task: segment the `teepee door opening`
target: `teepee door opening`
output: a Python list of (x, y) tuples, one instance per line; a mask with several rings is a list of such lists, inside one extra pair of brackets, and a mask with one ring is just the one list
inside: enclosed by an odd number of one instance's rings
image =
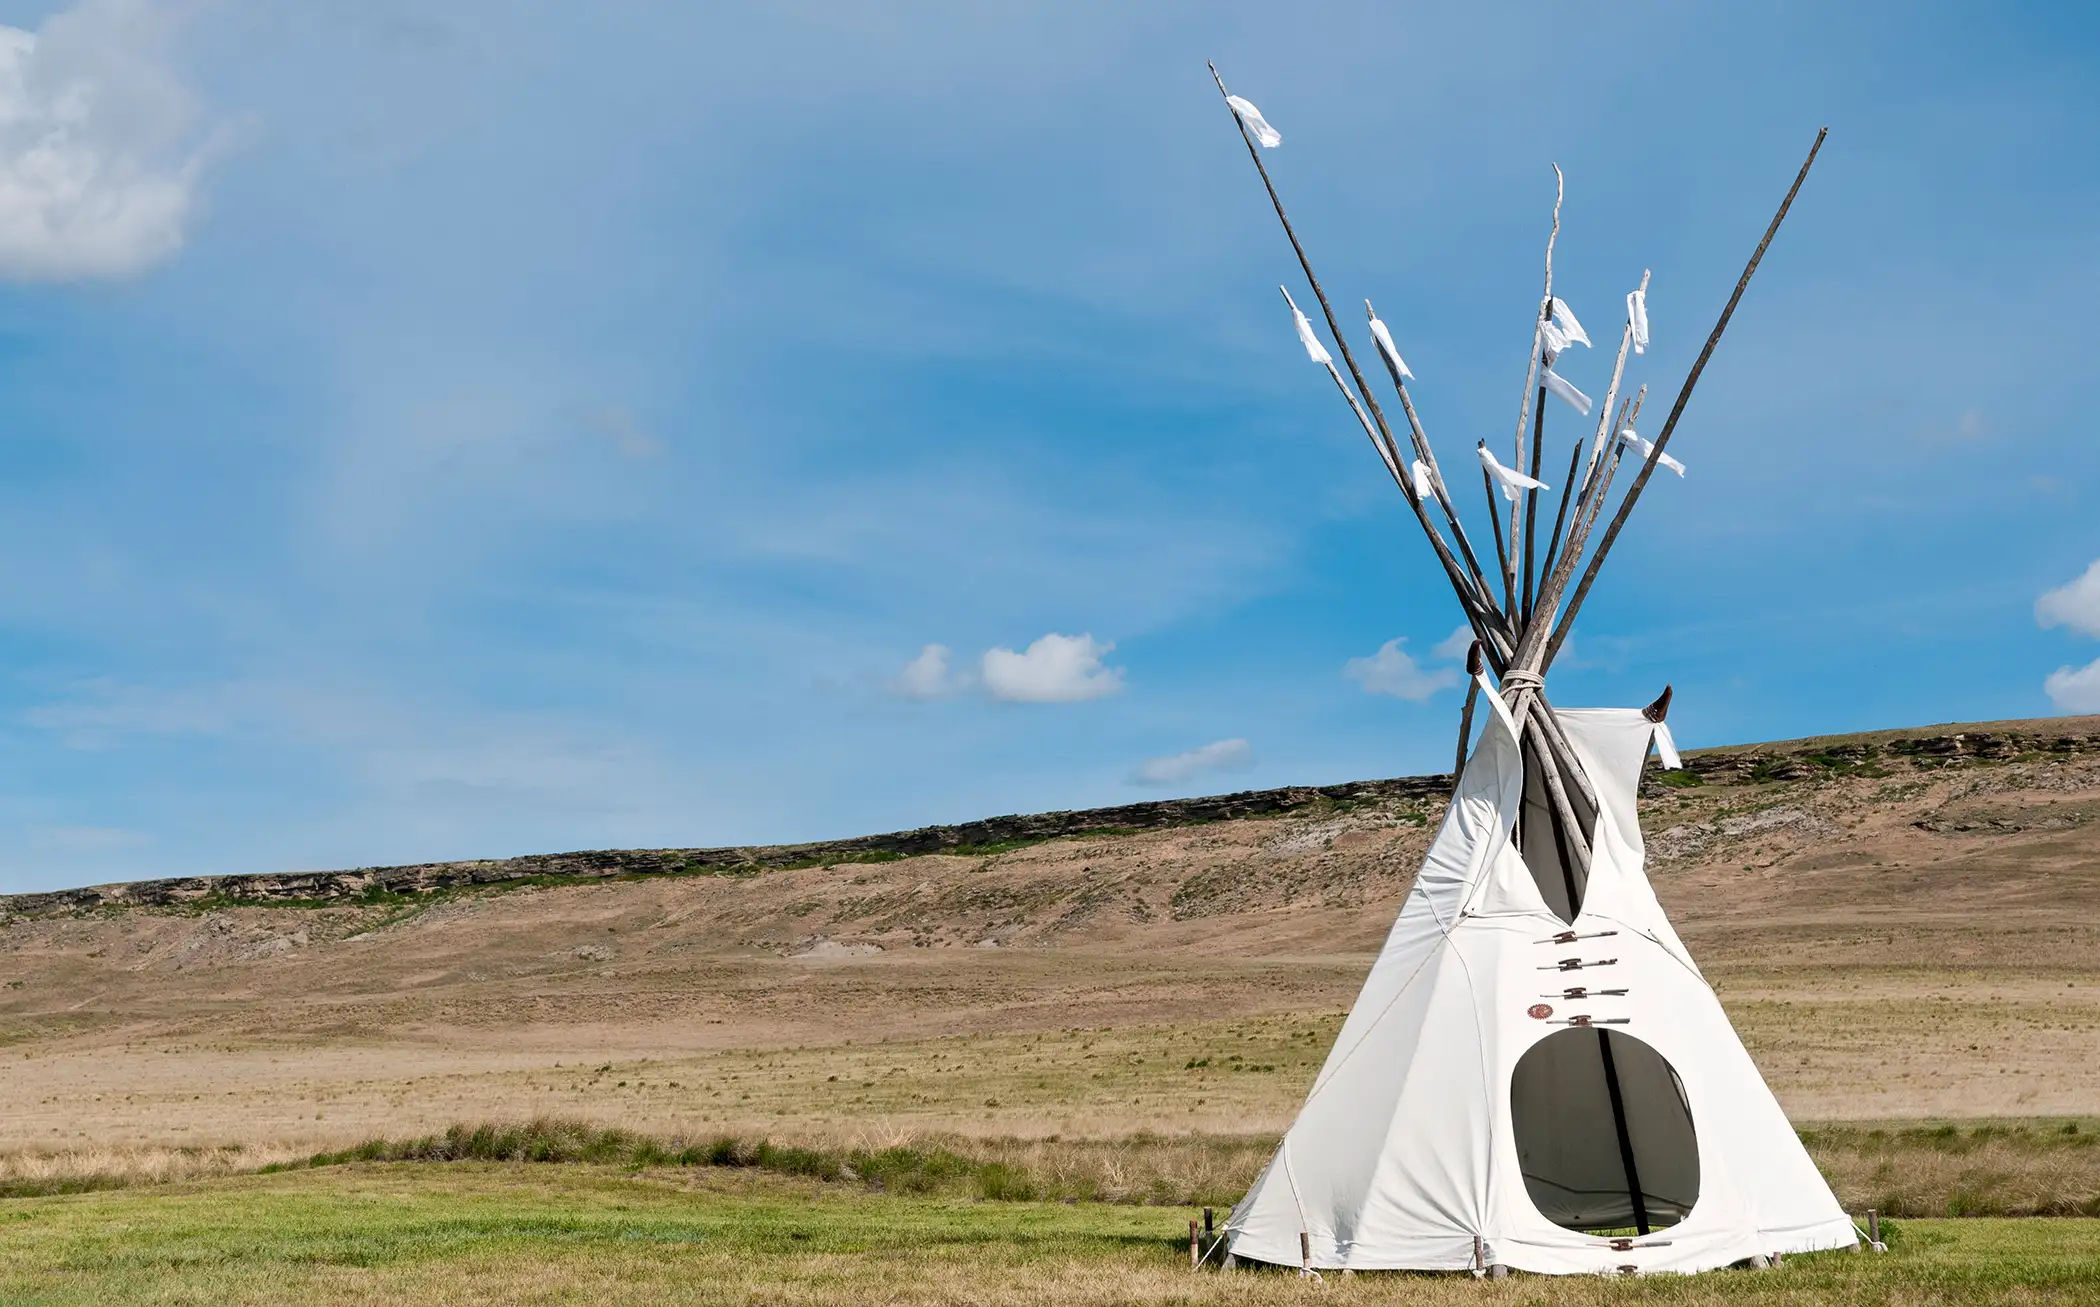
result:
[(1695, 1127), (1676, 1071), (1649, 1044), (1622, 1032), (1572, 1027), (1549, 1036), (1529, 1049), (1515, 1066), (1511, 1086), (1511, 1118), (1522, 1175), (1531, 1201), (1546, 1218), (1566, 1228), (1584, 1231), (1632, 1230), (1642, 1235), (1683, 1221), (1699, 1195), (1700, 1169)]
[(1524, 792), (1513, 837), (1547, 907), (1568, 924), (1572, 924), (1580, 912), (1590, 870), (1576, 850), (1590, 847), (1595, 836), (1596, 814), (1587, 806), (1579, 787), (1567, 786), (1567, 797), (1581, 829), (1580, 845), (1570, 839), (1556, 804), (1549, 795), (1534, 744), (1526, 739), (1523, 749)]

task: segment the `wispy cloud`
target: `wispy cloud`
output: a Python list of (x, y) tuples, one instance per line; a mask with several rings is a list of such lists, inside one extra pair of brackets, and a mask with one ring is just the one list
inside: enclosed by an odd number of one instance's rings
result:
[(398, 795), (440, 796), (473, 792), (535, 802), (598, 803), (633, 781), (631, 770), (642, 763), (631, 746), (578, 729), (556, 718), (523, 713), (436, 711), (381, 688), (313, 676), (307, 679), (247, 679), (169, 688), (103, 679), (79, 683), (68, 697), (26, 711), (26, 724), (53, 732), (71, 749), (119, 750), (140, 737), (193, 737), (325, 754), (373, 787)]
[(149, 842), (149, 837), (142, 832), (112, 827), (56, 825), (33, 827), (27, 832), (33, 843), (39, 846), (64, 851), (104, 852), (139, 847)]
[(1462, 624), (1448, 636), (1432, 647), (1431, 652), (1435, 657), (1451, 661), (1459, 661), (1466, 657), (1475, 638), (1474, 632), (1470, 625)]
[(919, 700), (930, 700), (948, 697), (960, 688), (950, 669), (950, 650), (941, 644), (929, 644), (890, 681), (892, 692), (902, 697)]
[(992, 698), (1007, 702), (1060, 703), (1094, 700), (1118, 693), (1124, 686), (1124, 669), (1107, 667), (1102, 660), (1115, 644), (1095, 641), (1089, 633), (1076, 636), (1049, 633), (1032, 642), (1022, 653), (998, 646), (982, 655), (982, 682)]
[(1148, 759), (1137, 767), (1132, 776), (1132, 783), (1143, 785), (1169, 785), (1179, 783), (1197, 774), (1216, 771), (1243, 771), (1253, 766), (1253, 755), (1249, 742), (1241, 737), (1217, 741), (1173, 755)]
[(618, 405), (588, 410), (581, 417), (585, 429), (607, 441), (622, 457), (633, 460), (645, 460), (661, 457), (666, 450), (663, 442), (642, 424), (631, 409)]
[(1969, 408), (1949, 419), (1934, 419), (1918, 430), (1917, 437), (1924, 445), (1941, 445), (1976, 444), (1994, 439), (1998, 434), (1997, 428), (1981, 409)]
[(1461, 679), (1458, 671), (1450, 668), (1425, 668), (1401, 647), (1407, 641), (1402, 637), (1388, 641), (1371, 657), (1352, 658), (1344, 665), (1343, 674), (1356, 682), (1368, 693), (1385, 695), (1413, 702), (1424, 702), (1440, 690), (1456, 685)]

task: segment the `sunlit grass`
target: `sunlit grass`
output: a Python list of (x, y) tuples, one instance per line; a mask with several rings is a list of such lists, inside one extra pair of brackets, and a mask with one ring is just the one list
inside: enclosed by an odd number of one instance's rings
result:
[(874, 1193), (848, 1185), (722, 1169), (628, 1172), (600, 1165), (362, 1164), (121, 1192), (13, 1200), (0, 1205), (0, 1302), (56, 1307), (197, 1304), (225, 1307), (301, 1302), (401, 1307), (410, 1304), (677, 1304), (763, 1302), (830, 1304), (1010, 1303), (1145, 1304), (1344, 1302), (1599, 1304), (1629, 1302), (1792, 1304), (2069, 1303), (2100, 1300), (2100, 1220), (1906, 1221), (1895, 1227), (1889, 1256), (1834, 1254), (1791, 1258), (1783, 1268), (1631, 1282), (1525, 1277), (1484, 1285), (1467, 1277), (1364, 1275), (1311, 1286), (1280, 1272), (1188, 1272), (1185, 1209), (1078, 1203), (1028, 1203)]

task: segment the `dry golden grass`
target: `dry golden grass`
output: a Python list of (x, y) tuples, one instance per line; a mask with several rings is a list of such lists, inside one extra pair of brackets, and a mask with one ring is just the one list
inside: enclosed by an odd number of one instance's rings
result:
[(233, 1144), (192, 1149), (145, 1145), (101, 1145), (53, 1150), (21, 1150), (0, 1154), (0, 1197), (156, 1185), (248, 1173), (302, 1159), (304, 1154), (281, 1145), (246, 1146)]
[[(1275, 1134), (1150, 1134), (1104, 1137), (1005, 1137), (876, 1129), (842, 1132), (829, 1138), (712, 1133), (660, 1137), (570, 1119), (457, 1126), (432, 1135), (369, 1139), (347, 1149), (307, 1156), (282, 1149), (178, 1151), (146, 1147), (0, 1155), (0, 1195), (16, 1196), (175, 1183), (214, 1176), (369, 1162), (504, 1162), (527, 1166), (592, 1165), (693, 1173), (742, 1170), (825, 1180), (849, 1190), (943, 1195), (1001, 1201), (1057, 1200), (1132, 1205), (1227, 1208), (1237, 1200), (1276, 1147)], [(1847, 1209), (1857, 1214), (1871, 1208), (1891, 1216), (2100, 1216), (2100, 1132), (2091, 1120), (2010, 1123), (1818, 1127), (1804, 1132), (1804, 1142)]]

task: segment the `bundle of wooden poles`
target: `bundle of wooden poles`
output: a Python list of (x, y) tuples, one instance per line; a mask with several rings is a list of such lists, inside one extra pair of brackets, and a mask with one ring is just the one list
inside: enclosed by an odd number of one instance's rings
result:
[[(1742, 296), (1815, 161), (1828, 129), (1821, 129), (1682, 385), (1666, 420), (1600, 537), (1593, 534), (1618, 477), (1626, 445), (1618, 436), (1638, 418), (1647, 388), (1622, 400), (1620, 392), (1635, 328), (1629, 314), (1594, 433), (1577, 433), (1545, 549), (1537, 549), (1538, 488), (1509, 503), (1505, 531), (1495, 485), (1483, 465), (1482, 475), (1495, 551), (1495, 574), (1491, 581), (1460, 520), (1396, 359), (1379, 352), (1406, 420), (1409, 447), (1429, 471), (1430, 498), (1421, 497), (1385, 412), (1359, 365), (1272, 181), (1250, 129), (1228, 100), (1226, 104), (1327, 324), (1348, 376), (1329, 359), (1324, 364), (1334, 384), (1402, 493), (1452, 585), (1476, 639), (1470, 672), (1483, 660), (1499, 681), (1501, 696), (1518, 728), (1527, 762), (1536, 767), (1557, 819), (1554, 826), (1578, 866), (1589, 865), (1588, 832), (1598, 799), (1545, 699), (1543, 682), (1607, 556), (1653, 474)], [(1557, 183), (1552, 228), (1547, 241), (1543, 289), (1517, 425), (1513, 467), (1535, 479), (1545, 453), (1545, 341), (1553, 304), (1553, 243), (1557, 239), (1564, 188)], [(1478, 681), (1469, 691), (1458, 760), (1462, 772)], [(1214, 65), (1210, 68), (1222, 97), (1227, 91)], [(1587, 554), (1578, 584), (1567, 588)]]

